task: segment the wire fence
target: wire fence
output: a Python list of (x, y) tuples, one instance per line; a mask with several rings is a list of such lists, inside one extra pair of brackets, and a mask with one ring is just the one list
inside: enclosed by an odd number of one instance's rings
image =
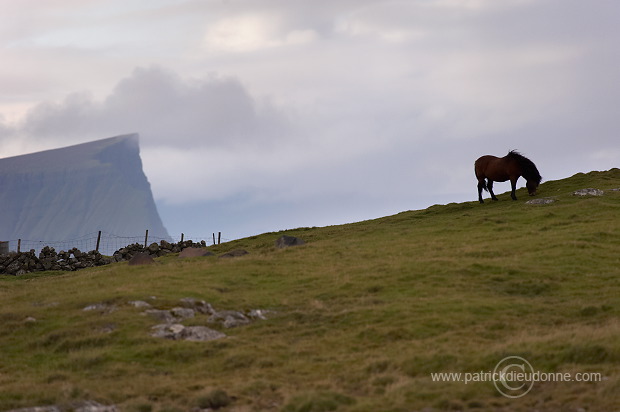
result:
[[(203, 241), (208, 245), (231, 241), (221, 237), (221, 231), (208, 236), (189, 236), (182, 233), (176, 237), (170, 236), (166, 237), (150, 236), (147, 229), (143, 235), (139, 236), (121, 236), (102, 231), (90, 233), (74, 239), (66, 240), (38, 240), (18, 239), (0, 242), (0, 246), (4, 246), (5, 252), (16, 251), (27, 251), (34, 250), (37, 255), (46, 246), (54, 248), (57, 251), (66, 251), (76, 248), (83, 252), (94, 250), (98, 250), (101, 254), (111, 256), (117, 250), (136, 243), (147, 246), (153, 243), (160, 243), (164, 241), (171, 243), (176, 243), (190, 240), (196, 243)], [(0, 255), (2, 252), (2, 248), (0, 248)]]

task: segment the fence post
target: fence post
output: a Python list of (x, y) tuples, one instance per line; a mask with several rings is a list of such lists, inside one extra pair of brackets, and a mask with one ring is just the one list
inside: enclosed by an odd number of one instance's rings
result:
[(17, 249), (17, 253), (20, 253), (21, 252), (20, 248), (21, 250), (21, 239), (18, 239)]
[(100, 231), (98, 231), (98, 235), (96, 245), (96, 249), (94, 249), (98, 252), (99, 251), (101, 235), (102, 232)]
[(219, 245), (221, 241), (221, 232), (218, 232), (218, 243), (217, 241), (218, 245)]
[(215, 239), (215, 233), (213, 233), (213, 245), (215, 245), (216, 244)]
[(181, 233), (181, 237), (180, 242), (181, 244), (184, 240), (184, 233)]
[(144, 247), (146, 248), (148, 243), (148, 232), (149, 232), (147, 228), (145, 235)]

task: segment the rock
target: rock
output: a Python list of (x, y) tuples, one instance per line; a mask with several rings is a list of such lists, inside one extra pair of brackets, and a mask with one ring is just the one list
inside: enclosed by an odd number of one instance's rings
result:
[(151, 308), (152, 306), (148, 303), (144, 301), (129, 301), (128, 304), (137, 308)]
[(153, 243), (149, 245), (148, 249), (148, 253), (152, 255), (155, 254), (156, 254), (160, 251), (160, 247), (157, 243)]
[(136, 254), (129, 260), (128, 265), (134, 266), (135, 265), (149, 265), (154, 263), (154, 259), (149, 255), (141, 252)]
[[(153, 243), (146, 248), (138, 243), (131, 244), (117, 250), (111, 257), (102, 255), (97, 251), (81, 252), (78, 248), (73, 248), (67, 251), (61, 251), (57, 253), (53, 247), (44, 246), (37, 257), (34, 250), (27, 252), (11, 252), (7, 254), (0, 255), (0, 274), (15, 275), (21, 275), (29, 272), (55, 270), (70, 271), (125, 261), (132, 261), (131, 265), (140, 264), (153, 264), (152, 258), (163, 256), (169, 253), (179, 253), (184, 249), (188, 249), (187, 253), (197, 253), (197, 256), (209, 256), (211, 252), (206, 251), (206, 242), (195, 243), (190, 240), (173, 244), (163, 240), (159, 244)], [(136, 257), (141, 254), (147, 257)]]
[(193, 309), (176, 307), (170, 310), (166, 310), (152, 309), (147, 310), (142, 313), (167, 324), (177, 323), (178, 321), (194, 317), (195, 313)]
[(85, 401), (87, 402), (82, 402), (72, 407), (75, 412), (119, 412), (119, 409), (115, 406), (103, 405), (93, 401)]
[(292, 246), (304, 245), (306, 243), (301, 239), (296, 237), (284, 235), (282, 236), (276, 240), (275, 244), (276, 248), (284, 248)]
[(214, 323), (220, 323), (226, 328), (231, 328), (249, 324), (250, 320), (243, 313), (236, 311), (230, 311), (227, 310), (223, 311), (219, 311), (212, 315), (208, 320), (209, 322)]
[(603, 190), (592, 188), (587, 188), (585, 189), (581, 189), (574, 192), (573, 193), (574, 196), (603, 196), (604, 194)]
[(36, 323), (37, 319), (33, 317), (29, 316), (24, 319), (24, 323)]
[(165, 323), (167, 324), (161, 324), (153, 326), (151, 336), (155, 337), (175, 340), (179, 339), (181, 333), (185, 328), (185, 326), (178, 324), (171, 324)]
[(190, 326), (183, 329), (181, 333), (181, 339), (189, 341), (209, 341), (219, 339), (226, 337), (227, 336), (223, 333), (204, 326)]
[(177, 319), (169, 310), (149, 309), (142, 313), (157, 320), (165, 322), (166, 324), (170, 324), (175, 323)]
[(200, 257), (210, 256), (214, 255), (214, 253), (203, 248), (188, 247), (188, 248), (183, 249), (179, 254), (179, 258), (183, 258)]
[(196, 311), (203, 314), (211, 315), (216, 312), (211, 305), (203, 300), (197, 300), (194, 298), (184, 298), (180, 300), (185, 306), (195, 310)]
[(272, 311), (261, 309), (252, 309), (247, 313), (247, 317), (253, 320), (267, 320), (267, 314), (271, 312)]
[(99, 311), (109, 313), (115, 310), (116, 309), (114, 305), (112, 305), (104, 303), (97, 303), (95, 304), (89, 305), (83, 308), (83, 311)]
[(170, 310), (171, 314), (177, 318), (184, 319), (192, 318), (196, 315), (193, 309), (187, 308), (176, 307)]
[(204, 326), (194, 326), (186, 327), (180, 324), (162, 324), (154, 326), (151, 336), (161, 338), (176, 340), (199, 341), (209, 341), (226, 337), (226, 335), (220, 332)]
[(86, 401), (74, 403), (70, 405), (62, 407), (54, 405), (50, 406), (35, 407), (18, 409), (11, 410), (6, 412), (59, 412), (66, 411), (70, 410), (76, 412), (119, 412), (119, 409), (115, 406), (103, 405), (93, 401)]
[(554, 202), (558, 201), (556, 199), (548, 198), (537, 198), (539, 199), (534, 199), (524, 202), (527, 204), (537, 205), (554, 203)]
[(231, 251), (220, 256), (220, 258), (230, 258), (237, 257), (249, 254), (250, 253), (245, 250), (241, 249), (238, 249)]

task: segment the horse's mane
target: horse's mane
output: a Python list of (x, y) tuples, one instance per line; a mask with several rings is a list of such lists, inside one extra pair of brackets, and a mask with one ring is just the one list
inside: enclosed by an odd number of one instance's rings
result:
[(543, 180), (536, 166), (532, 161), (515, 150), (510, 150), (506, 157), (507, 158), (511, 158), (516, 160), (519, 164), (522, 170), (522, 174), (525, 179), (529, 181), (535, 181), (538, 185)]

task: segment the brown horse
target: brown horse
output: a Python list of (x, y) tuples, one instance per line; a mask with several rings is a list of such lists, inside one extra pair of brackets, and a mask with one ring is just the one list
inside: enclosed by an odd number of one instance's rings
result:
[(534, 163), (530, 160), (513, 149), (506, 156), (499, 158), (495, 156), (487, 155), (483, 156), (476, 160), (475, 165), (475, 174), (478, 181), (478, 190), (479, 202), (483, 204), (482, 193), (483, 189), (490, 193), (492, 200), (498, 200), (493, 191), (493, 182), (503, 182), (510, 180), (512, 188), (511, 197), (513, 200), (517, 200), (515, 193), (517, 180), (522, 175), (526, 180), (526, 186), (530, 196), (534, 196), (542, 178)]

